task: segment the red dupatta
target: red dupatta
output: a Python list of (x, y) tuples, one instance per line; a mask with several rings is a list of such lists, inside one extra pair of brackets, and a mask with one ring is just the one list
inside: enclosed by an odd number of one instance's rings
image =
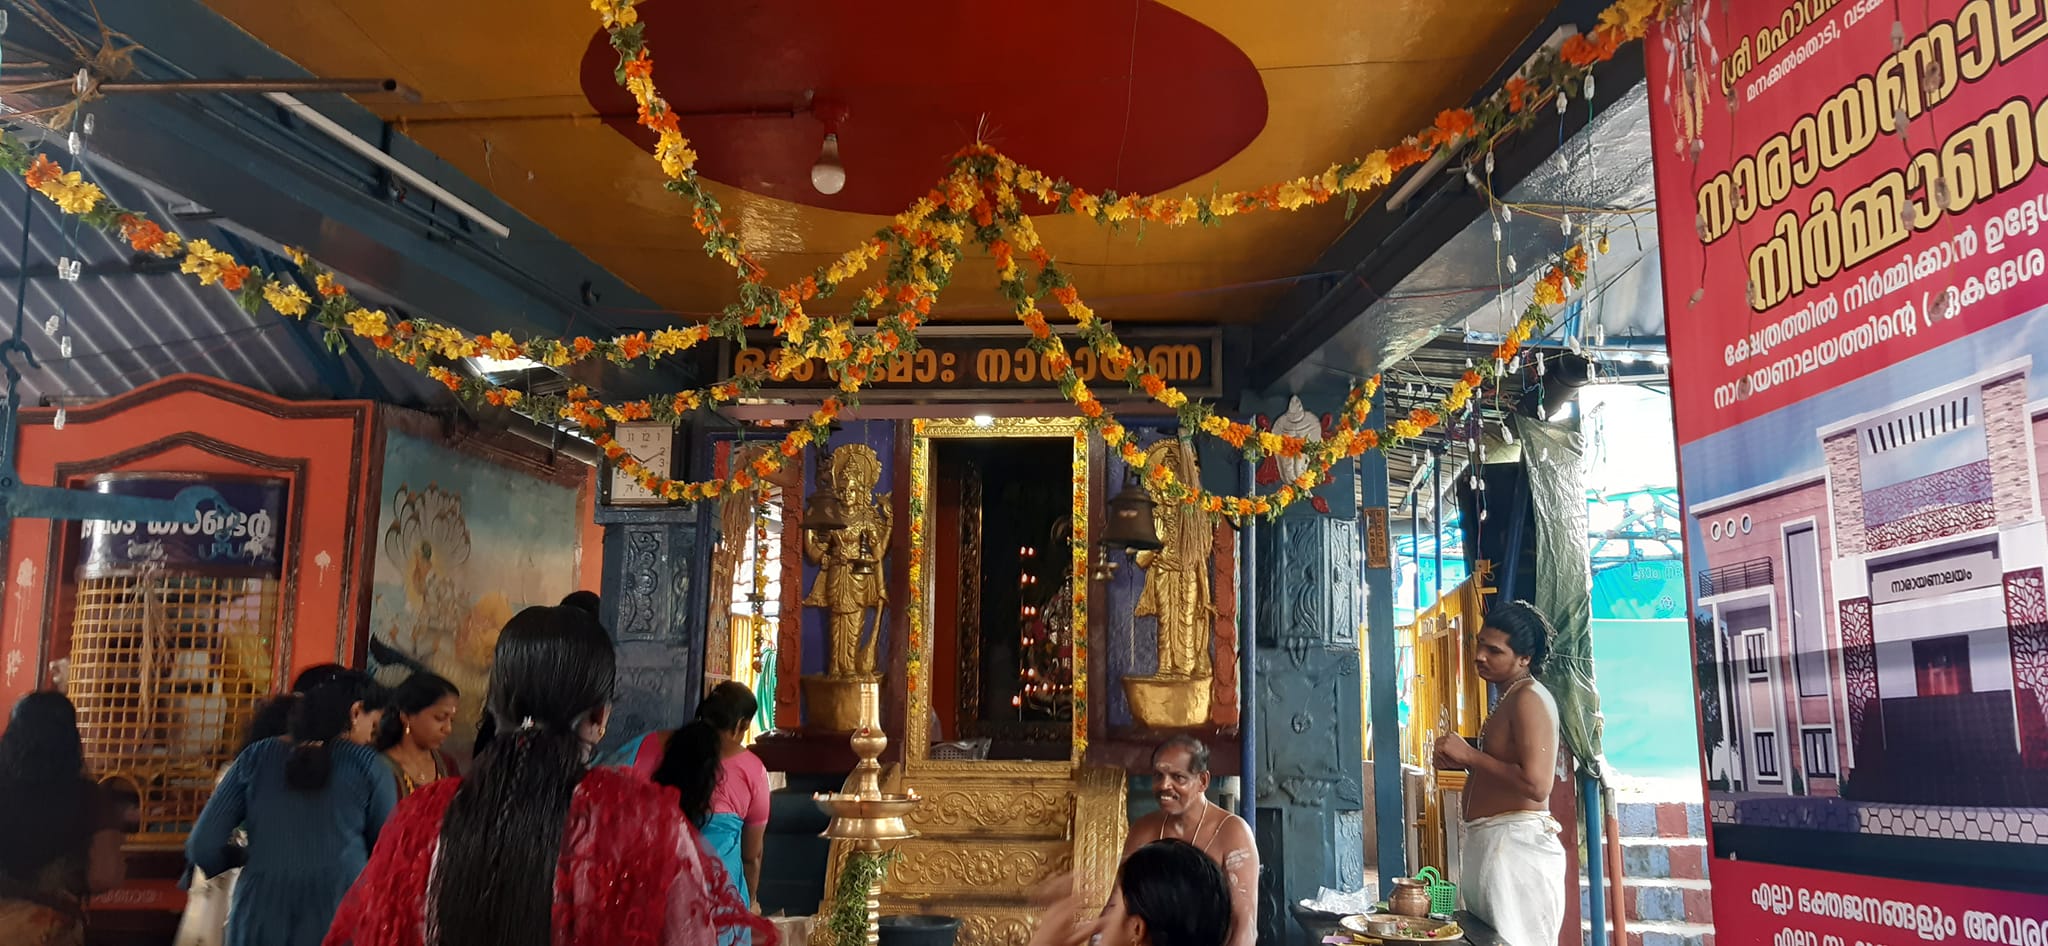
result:
[[(733, 895), (725, 870), (682, 819), (675, 790), (606, 769), (594, 769), (577, 786), (564, 832), (552, 913), (554, 946), (717, 946), (721, 931), (750, 929), (756, 946), (778, 946), (774, 924), (755, 915)], [(384, 828), (370, 861), (342, 904), (322, 946), (425, 946), (427, 894), (442, 822), (462, 780), (452, 777), (427, 785), (404, 801)]]

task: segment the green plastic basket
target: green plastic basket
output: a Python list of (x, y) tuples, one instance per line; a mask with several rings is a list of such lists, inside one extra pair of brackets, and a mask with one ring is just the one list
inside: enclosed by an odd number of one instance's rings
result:
[(1457, 902), (1457, 886), (1443, 878), (1441, 874), (1433, 867), (1425, 867), (1417, 874), (1415, 879), (1425, 882), (1430, 898), (1432, 913), (1448, 915), (1455, 911)]

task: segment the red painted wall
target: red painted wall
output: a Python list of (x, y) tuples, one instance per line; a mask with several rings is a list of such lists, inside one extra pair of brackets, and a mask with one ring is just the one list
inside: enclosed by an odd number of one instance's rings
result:
[[(178, 472), (277, 476), (289, 480), (291, 492), (283, 534), (285, 611), (280, 637), (278, 683), (286, 682), (299, 669), (328, 661), (362, 665), (382, 478), (383, 439), (391, 417), (371, 402), (296, 402), (278, 399), (209, 378), (181, 374), (98, 404), (68, 410), (64, 430), (54, 429), (55, 410), (24, 410), (19, 465), (25, 482), (43, 485), (75, 484), (97, 473), (117, 471)], [(65, 523), (42, 520), (16, 520), (6, 536), (6, 585), (0, 600), (0, 708), (49, 681), (49, 663), (68, 654), (70, 620), (64, 585), (77, 526)], [(578, 586), (595, 591), (602, 584), (602, 529), (594, 524), (595, 470), (585, 473), (579, 501), (583, 549)], [(18, 652), (14, 674), (3, 673)]]
[[(367, 602), (364, 583), (353, 580), (365, 567), (376, 498), (366, 490), (376, 461), (374, 407), (370, 402), (299, 403), (274, 398), (208, 378), (180, 374), (95, 405), (68, 410), (64, 430), (54, 429), (55, 410), (24, 410), (18, 456), (22, 480), (37, 485), (71, 485), (97, 473), (118, 471), (183, 472), (277, 476), (289, 480), (291, 493), (280, 547), (285, 551), (285, 609), (279, 654), (282, 677), (299, 667), (350, 657)], [(0, 702), (6, 705), (48, 681), (49, 663), (68, 652), (68, 604), (60, 593), (77, 525), (24, 518), (13, 523), (6, 538), (7, 590), (0, 613), (0, 657), (18, 671), (0, 676)], [(314, 563), (324, 552), (330, 565), (323, 570)]]

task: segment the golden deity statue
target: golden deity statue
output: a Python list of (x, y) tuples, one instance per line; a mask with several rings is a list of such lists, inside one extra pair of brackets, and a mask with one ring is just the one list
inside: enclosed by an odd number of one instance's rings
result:
[[(1156, 617), (1158, 666), (1154, 675), (1126, 677), (1125, 684), (1134, 716), (1145, 725), (1160, 728), (1184, 728), (1207, 722), (1212, 673), (1211, 648), (1214, 609), (1210, 573), (1214, 534), (1206, 516), (1191, 505), (1167, 501), (1155, 492), (1155, 527), (1163, 548), (1136, 554), (1136, 563), (1145, 570), (1145, 583), (1133, 615)], [(1155, 442), (1146, 452), (1147, 465), (1162, 464), (1182, 483), (1198, 483), (1200, 474), (1194, 454), (1176, 438)]]
[[(880, 631), (880, 610), (886, 603), (886, 579), (881, 563), (893, 529), (887, 492), (877, 497), (874, 491), (880, 476), (880, 461), (872, 448), (862, 444), (847, 444), (836, 449), (829, 460), (827, 487), (844, 506), (846, 528), (806, 532), (805, 556), (820, 569), (804, 605), (825, 609), (828, 616), (828, 680), (869, 679), (875, 675), (875, 641)], [(876, 611), (875, 633), (862, 645), (869, 610)]]

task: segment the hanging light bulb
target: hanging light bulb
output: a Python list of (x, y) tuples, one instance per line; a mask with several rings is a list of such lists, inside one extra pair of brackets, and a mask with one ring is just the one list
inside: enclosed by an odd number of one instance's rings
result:
[(60, 338), (59, 343), (59, 349), (60, 357), (68, 359), (72, 356), (72, 341), (70, 336), (67, 335)]
[(1596, 323), (1594, 330), (1594, 345), (1597, 347), (1604, 346), (1605, 336), (1604, 324)]
[(815, 190), (824, 195), (837, 195), (845, 187), (847, 176), (841, 157), (838, 133), (848, 114), (846, 107), (835, 102), (814, 101), (811, 112), (823, 123), (824, 136), (819, 157), (810, 170), (810, 180)]
[(67, 413), (65, 408), (60, 406), (56, 412), (53, 421), (53, 428), (60, 431), (64, 429), (66, 422)]
[(1484, 157), (1484, 170), (1489, 175), (1493, 174), (1495, 170), (1495, 155), (1493, 151), (1489, 150)]
[(1569, 213), (1561, 215), (1560, 225), (1562, 234), (1568, 237), (1572, 234), (1573, 225)]
[(1491, 224), (1491, 236), (1493, 241), (1497, 244), (1501, 243), (1503, 239), (1503, 229), (1499, 218), (1495, 218)]
[(1589, 100), (1593, 99), (1596, 93), (1595, 88), (1595, 80), (1593, 74), (1589, 71), (1585, 77), (1584, 81), (1583, 94), (1585, 98)]
[(847, 175), (840, 158), (839, 142), (836, 133), (826, 133), (819, 158), (810, 170), (810, 178), (814, 188), (820, 193), (826, 195), (835, 195), (842, 191), (846, 183)]
[(1503, 223), (1511, 222), (1513, 217), (1513, 210), (1511, 205), (1502, 204), (1501, 219)]
[(1505, 259), (1507, 272), (1514, 275), (1518, 270), (1518, 266), (1515, 258), (1511, 253)]

